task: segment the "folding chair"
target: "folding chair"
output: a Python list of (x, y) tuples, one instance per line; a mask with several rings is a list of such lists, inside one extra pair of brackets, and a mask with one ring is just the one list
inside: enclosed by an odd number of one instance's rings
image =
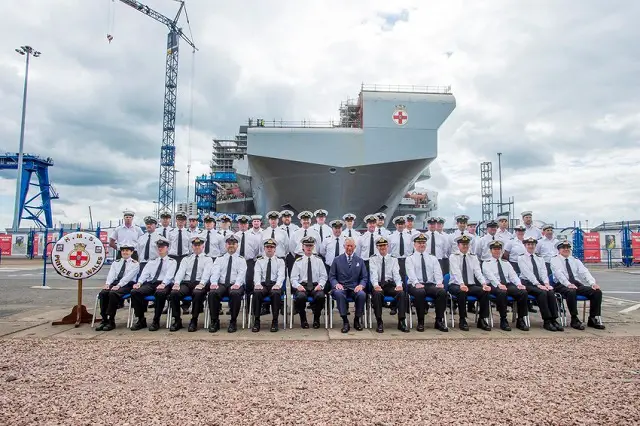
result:
[[(328, 327), (328, 323), (329, 319), (327, 314), (328, 310), (330, 296), (325, 294), (325, 307), (322, 312), (322, 314), (325, 324), (325, 329), (329, 328)], [(290, 329), (294, 328), (293, 327), (294, 298), (293, 291), (290, 298), (289, 321)], [(314, 299), (311, 297), (307, 297), (307, 304), (312, 303)]]
[[(281, 297), (283, 313), (283, 330), (286, 330), (287, 318), (287, 300), (288, 292), (285, 278), (283, 282), (281, 287), (284, 291), (281, 293)], [(254, 319), (255, 320), (253, 312), (253, 292), (249, 298), (249, 316), (248, 321), (247, 328), (252, 328)], [(271, 303), (271, 296), (266, 296), (263, 300), (263, 304)]]
[[(411, 308), (414, 301), (415, 297), (409, 294), (409, 328), (412, 329), (413, 327), (413, 320), (412, 322), (413, 311)], [(443, 278), (443, 283), (445, 286), (445, 292), (448, 285), (449, 278), (449, 274), (445, 274)], [(429, 296), (425, 296), (425, 302), (435, 304), (435, 299)], [(445, 308), (444, 317), (445, 324), (449, 323), (447, 316), (447, 311)], [(408, 277), (405, 281), (405, 288), (409, 289), (408, 288)]]
[[(329, 323), (329, 328), (333, 328), (333, 319), (334, 313), (336, 306), (335, 299), (333, 295), (333, 290), (327, 298), (327, 303), (329, 306), (328, 311), (330, 316)], [(363, 318), (364, 322), (364, 329), (371, 328), (371, 326), (367, 314), (367, 310), (371, 311), (371, 303), (370, 296), (367, 292), (366, 294), (364, 312)], [(355, 299), (352, 297), (347, 297), (346, 300), (347, 304), (352, 303), (355, 305)]]
[[(99, 292), (96, 296), (95, 301), (93, 313), (94, 311), (94, 313), (92, 317), (91, 328), (94, 328), (95, 319), (98, 314), (99, 294)], [(122, 296), (122, 301), (129, 299), (131, 296), (130, 292)], [(127, 327), (129, 327), (129, 321), (127, 321)], [(131, 307), (129, 304), (129, 308)]]
[[(560, 316), (562, 326), (567, 327), (569, 322), (568, 322), (566, 309), (565, 306), (565, 297), (558, 293), (556, 293), (556, 297), (558, 300), (558, 305)], [(588, 298), (582, 295), (577, 295), (576, 298), (577, 302), (582, 302), (582, 322), (585, 322), (586, 316), (586, 309)], [(553, 274), (549, 276), (549, 282), (551, 286), (555, 288), (556, 283)]]
[[(444, 278), (444, 283), (449, 303), (449, 310), (451, 322), (451, 328), (455, 327), (454, 302), (455, 296), (449, 292), (449, 283), (450, 277), (447, 273)], [(474, 304), (478, 302), (478, 299), (474, 296), (467, 295), (466, 300)], [(474, 322), (477, 323), (479, 313), (477, 308), (476, 310)]]
[[(373, 310), (372, 305), (372, 300), (373, 288), (370, 282), (367, 285), (367, 300), (369, 312), (369, 318), (368, 328), (371, 329), (372, 327)], [(390, 303), (395, 302), (395, 297), (391, 296), (384, 296), (383, 301), (383, 309), (385, 305)], [(403, 289), (406, 293), (406, 287), (403, 283)]]
[[(208, 297), (205, 297), (203, 311), (205, 315), (204, 324), (204, 328), (208, 328), (210, 323), (210, 315), (208, 301)], [(246, 292), (241, 298), (241, 305), (240, 310), (242, 317), (242, 329), (246, 328), (245, 327), (246, 313), (245, 306), (246, 296)], [(225, 303), (229, 304), (230, 300), (230, 297), (226, 296), (221, 299), (221, 303)]]
[[(167, 314), (166, 328), (169, 329), (170, 329), (170, 327), (172, 319), (172, 307), (170, 302), (169, 304)], [(192, 296), (185, 296), (185, 297), (180, 300), (182, 301), (192, 301)]]
[[(516, 315), (517, 305), (513, 297), (507, 295), (507, 306), (511, 306), (512, 312), (512, 317), (511, 321), (513, 324), (516, 320)], [(493, 329), (494, 326), (493, 319), (493, 303), (489, 303), (490, 313), (490, 325)], [(489, 299), (494, 302), (497, 300), (496, 296), (492, 294), (489, 294)], [(526, 320), (524, 321), (528, 321), (528, 314)]]
[[(131, 327), (133, 323), (133, 315), (134, 313), (132, 309), (131, 302), (129, 305), (128, 313), (127, 328)], [(148, 302), (153, 301), (155, 302), (155, 297), (154, 295), (144, 296), (144, 301), (148, 303)]]

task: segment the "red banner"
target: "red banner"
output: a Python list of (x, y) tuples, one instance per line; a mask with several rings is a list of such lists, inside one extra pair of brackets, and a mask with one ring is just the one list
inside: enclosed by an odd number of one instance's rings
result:
[(636, 263), (640, 263), (640, 233), (631, 233), (631, 237), (633, 261)]
[(11, 254), (12, 242), (12, 235), (10, 234), (0, 234), (0, 250), (3, 256), (10, 256)]
[(600, 236), (599, 232), (590, 232), (588, 233), (584, 233), (584, 259), (585, 263), (597, 263), (601, 262), (601, 257)]
[(40, 235), (38, 234), (34, 234), (33, 247), (33, 255), (34, 257), (38, 255), (39, 251), (39, 243)]
[[(46, 243), (55, 243), (58, 239), (58, 234), (56, 233), (50, 233), (47, 235), (47, 239)], [(54, 244), (48, 244), (46, 250), (47, 256), (50, 257), (53, 249)]]

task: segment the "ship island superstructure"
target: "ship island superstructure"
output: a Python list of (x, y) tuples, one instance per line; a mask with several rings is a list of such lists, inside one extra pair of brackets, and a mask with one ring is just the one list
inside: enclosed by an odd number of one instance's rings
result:
[(389, 221), (394, 214), (414, 213), (420, 221), (437, 208), (437, 194), (416, 189), (415, 183), (430, 178), (428, 166), (437, 156), (438, 129), (455, 108), (456, 102), (450, 87), (363, 85), (357, 99), (349, 99), (340, 105), (340, 118), (335, 122), (298, 121), (294, 122), (258, 119), (249, 119), (233, 139), (217, 139), (213, 140), (212, 174), (196, 179), (196, 193), (199, 211), (203, 213), (214, 212), (263, 214), (271, 210), (291, 209), (295, 212), (322, 208), (328, 210), (330, 218), (340, 217), (347, 212), (356, 214), (360, 222), (367, 213), (385, 212)]

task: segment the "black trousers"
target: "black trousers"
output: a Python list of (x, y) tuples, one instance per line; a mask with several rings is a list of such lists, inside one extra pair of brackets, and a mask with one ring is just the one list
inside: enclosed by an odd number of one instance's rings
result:
[(154, 310), (154, 315), (153, 322), (158, 323), (161, 316), (166, 302), (170, 294), (174, 284), (172, 285), (168, 285), (161, 289), (156, 288), (155, 294), (154, 295), (156, 299)]
[(194, 288), (192, 298), (193, 298), (192, 309), (192, 321), (198, 322), (197, 321), (200, 313), (202, 313), (204, 309), (204, 301), (208, 294), (210, 290), (210, 284), (206, 284), (202, 289)]
[(528, 316), (528, 292), (524, 289), (518, 289), (515, 284), (507, 283), (507, 295), (512, 297), (517, 305), (518, 317), (519, 319)]
[(483, 290), (481, 285), (467, 285), (469, 291), (465, 292), (460, 290), (460, 285), (456, 284), (449, 284), (449, 292), (457, 299), (460, 319), (466, 319), (467, 315), (467, 296), (472, 296), (478, 299), (479, 309), (479, 318), (489, 318), (490, 314), (489, 303), (489, 292)]
[(171, 305), (173, 318), (175, 318), (176, 322), (181, 320), (181, 312), (180, 305), (183, 298), (188, 296), (192, 296), (194, 289), (198, 283), (197, 282), (183, 281), (179, 285), (178, 289), (174, 291), (173, 287), (169, 295), (169, 300)]
[(435, 301), (436, 319), (440, 321), (444, 320), (444, 315), (446, 307), (446, 292), (443, 288), (439, 288), (434, 284), (430, 283), (426, 283), (423, 288), (417, 288), (414, 286), (410, 286), (409, 293), (415, 298), (413, 302), (416, 308), (417, 318), (419, 324), (424, 324), (425, 308), (426, 302), (424, 297), (432, 297)]
[(554, 290), (543, 290), (538, 287), (529, 281), (525, 280), (522, 280), (522, 284), (526, 287), (528, 295), (534, 296), (536, 298), (536, 302), (540, 309), (541, 316), (543, 320), (554, 320), (558, 318), (558, 311), (556, 295)]
[(507, 319), (507, 299), (506, 301), (507, 294), (507, 290), (502, 290), (497, 287), (492, 286), (490, 293), (492, 295), (495, 297), (495, 303), (501, 319)]
[(520, 274), (520, 272), (521, 272), (519, 267), (518, 262), (513, 262), (509, 261), (509, 262), (513, 268), (516, 273), (516, 274)]
[(146, 297), (152, 295), (156, 292), (156, 287), (162, 282), (157, 281), (155, 282), (146, 282), (141, 285), (140, 288), (131, 290), (131, 302), (134, 313), (137, 318), (144, 318), (145, 313), (147, 308), (147, 302), (143, 299)]
[(248, 294), (252, 293), (253, 289), (254, 276), (255, 266), (255, 259), (246, 259), (247, 268), (246, 273), (245, 279), (246, 287), (246, 291)]
[(318, 319), (321, 315), (322, 311), (325, 306), (325, 297), (324, 289), (318, 290), (314, 290), (318, 283), (314, 283), (312, 287), (307, 288), (302, 284), (304, 289), (297, 290), (293, 288), (294, 296), (294, 300), (295, 308), (298, 312), (300, 316), (301, 322), (306, 321), (306, 310), (307, 298), (310, 297), (313, 299), (310, 305), (313, 313), (314, 319)]
[(132, 282), (125, 284), (117, 290), (112, 290), (113, 286), (118, 285), (117, 281), (110, 285), (109, 290), (103, 289), (99, 294), (100, 308), (100, 312), (103, 322), (105, 322), (109, 319), (114, 320), (119, 304), (121, 301), (123, 296), (130, 293), (134, 282)]
[(443, 259), (438, 259), (438, 261), (441, 267), (442, 273), (444, 275), (448, 274), (449, 272), (449, 259), (447, 258), (441, 258)]
[(274, 285), (267, 286), (265, 283), (262, 283), (262, 289), (258, 289), (254, 288), (253, 295), (253, 311), (256, 322), (260, 320), (261, 309), (265, 298), (269, 296), (271, 300), (270, 305), (272, 309), (272, 320), (277, 321), (279, 317), (279, 313), (281, 306), (282, 287), (273, 289)]
[(221, 301), (224, 297), (229, 297), (230, 301), (229, 302), (231, 313), (231, 322), (235, 323), (241, 308), (241, 300), (244, 294), (244, 288), (242, 287), (235, 289), (231, 289), (231, 285), (226, 287), (224, 284), (218, 284), (218, 288), (210, 288), (208, 296), (207, 296), (209, 308), (209, 313), (212, 324), (219, 320), (219, 316)]
[(381, 285), (382, 289), (381, 291), (377, 291), (373, 290), (372, 295), (372, 302), (376, 320), (381, 321), (382, 313), (382, 309), (384, 302), (384, 296), (394, 297), (396, 305), (400, 307), (398, 310), (398, 318), (400, 321), (405, 319), (406, 315), (406, 309), (402, 308), (406, 306), (406, 294), (403, 290), (399, 291), (396, 290), (396, 286), (394, 282), (386, 282)]
[(406, 270), (406, 265), (405, 267), (406, 262), (406, 258), (398, 258), (399, 271), (401, 276), (402, 281), (403, 283), (406, 282), (407, 277)]
[(295, 256), (293, 254), (289, 253), (286, 255), (285, 262), (287, 273), (287, 277), (291, 278), (290, 277), (291, 273), (295, 260)]
[(180, 264), (182, 260), (188, 256), (188, 254), (186, 255), (183, 254), (182, 256), (173, 255), (169, 255), (169, 257), (175, 260), (176, 260), (177, 263), (176, 268), (176, 272), (179, 268)]
[(551, 268), (550, 263), (545, 263), (546, 268), (547, 272), (547, 276), (551, 276), (552, 275), (552, 271)]
[(561, 294), (566, 301), (571, 316), (578, 318), (577, 299), (577, 294), (588, 298), (590, 302), (589, 317), (601, 316), (601, 312), (602, 294), (601, 290), (595, 290), (590, 286), (586, 286), (576, 281), (573, 283), (578, 288), (574, 289), (571, 289), (561, 284), (557, 284), (554, 288), (555, 292)]
[(136, 277), (136, 282), (137, 282), (148, 262), (140, 262), (139, 269), (138, 273)]

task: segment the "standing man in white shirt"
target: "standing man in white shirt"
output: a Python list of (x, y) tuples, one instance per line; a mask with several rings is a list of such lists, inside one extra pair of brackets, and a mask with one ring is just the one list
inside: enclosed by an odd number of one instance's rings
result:
[(343, 236), (346, 238), (351, 238), (355, 240), (357, 247), (359, 244), (359, 239), (361, 235), (354, 227), (355, 222), (356, 218), (357, 218), (355, 214), (351, 213), (346, 213), (342, 218), (345, 224), (345, 228), (343, 231)]
[[(498, 225), (495, 221), (491, 220), (486, 224), (487, 230), (487, 234), (480, 238), (475, 245), (475, 254), (479, 257), (481, 268), (484, 261), (491, 261), (493, 257), (491, 251), (490, 244), (496, 241), (501, 241), (496, 237)], [(502, 247), (505, 245), (502, 243)]]
[(580, 330), (584, 330), (584, 326), (578, 317), (577, 302), (576, 295), (581, 295), (587, 297), (590, 302), (589, 316), (587, 326), (602, 330), (606, 329), (601, 319), (601, 314), (602, 292), (595, 279), (581, 261), (571, 255), (571, 243), (567, 241), (562, 241), (555, 244), (560, 254), (552, 258), (551, 267), (556, 284), (554, 288), (555, 292), (561, 294), (566, 301), (571, 317), (571, 327)]
[(116, 260), (119, 260), (121, 256), (120, 245), (123, 244), (133, 245), (134, 249), (133, 253), (131, 257), (135, 260), (138, 260), (138, 254), (135, 250), (139, 237), (143, 235), (143, 232), (141, 228), (133, 223), (133, 219), (135, 214), (133, 210), (127, 209), (123, 211), (123, 224), (115, 228), (110, 237), (109, 242), (110, 247), (116, 250)]
[(381, 236), (387, 238), (390, 233), (385, 227), (386, 214), (382, 212), (378, 212), (373, 215), (376, 219), (376, 228), (375, 233), (379, 236)]
[[(223, 242), (227, 243), (226, 242), (227, 237), (234, 234), (231, 228), (232, 221), (231, 217), (226, 214), (222, 214), (218, 216), (218, 221), (221, 223), (217, 232), (223, 237)], [(225, 252), (222, 249), (221, 252)]]
[(167, 239), (169, 239), (169, 235), (173, 228), (171, 226), (171, 220), (172, 216), (170, 212), (164, 211), (160, 215), (161, 226), (156, 229), (157, 233)]
[(170, 245), (169, 256), (175, 260), (176, 260), (178, 268), (185, 257), (189, 255), (190, 251), (190, 239), (188, 231), (185, 226), (187, 217), (184, 212), (177, 212), (175, 216), (176, 218), (176, 226), (169, 235)]
[(318, 254), (320, 237), (317, 231), (311, 228), (311, 221), (312, 213), (309, 211), (302, 211), (297, 216), (300, 221), (302, 226), (295, 231), (290, 241), (290, 249), (297, 259), (303, 256), (304, 250), (302, 240), (308, 237), (312, 237), (317, 244), (315, 242), (313, 249), (314, 254)]
[(373, 215), (367, 215), (364, 219), (367, 226), (367, 231), (359, 238), (360, 244), (358, 248), (357, 246), (355, 254), (363, 260), (368, 273), (370, 272), (369, 265), (369, 260), (374, 254), (378, 254), (375, 244), (376, 240), (382, 236), (378, 234), (377, 224), (376, 226), (377, 218)]
[(327, 238), (329, 238), (332, 232), (330, 227), (325, 223), (328, 214), (327, 210), (321, 209), (317, 209), (314, 213), (316, 223), (310, 227), (317, 232), (320, 237), (319, 243), (321, 243)]
[(399, 266), (399, 269), (403, 282), (406, 278), (406, 271), (405, 264), (406, 258), (413, 253), (413, 242), (410, 233), (405, 230), (406, 221), (404, 216), (397, 216), (392, 221), (397, 229), (391, 233), (388, 239), (389, 243), (389, 253), (396, 258)]
[(237, 221), (239, 230), (234, 235), (238, 241), (238, 254), (245, 260), (246, 264), (245, 290), (249, 295), (253, 289), (253, 280), (255, 261), (259, 254), (261, 249), (261, 233), (257, 234), (248, 230), (250, 217), (245, 215), (241, 215), (237, 217)]
[(199, 227), (199, 219), (198, 215), (190, 215), (188, 218), (188, 233), (190, 238), (201, 233), (201, 229)]
[(291, 249), (292, 245), (291, 241), (293, 238), (294, 233), (299, 227), (290, 221), (294, 213), (289, 210), (284, 210), (279, 213), (282, 223), (280, 228), (286, 235), (289, 242), (289, 246), (287, 248), (287, 253), (286, 257), (285, 262), (287, 269), (287, 275), (290, 277), (293, 266), (295, 259), (295, 253), (293, 249)]
[(332, 234), (322, 242), (321, 250), (319, 251), (324, 260), (325, 266), (328, 274), (329, 274), (330, 268), (335, 258), (344, 253), (344, 242), (347, 237), (343, 236), (342, 228), (343, 224), (342, 220), (337, 219), (330, 222), (330, 225), (332, 230)]
[(412, 238), (416, 235), (420, 233), (420, 231), (419, 230), (414, 228), (416, 216), (412, 214), (407, 214), (406, 216), (405, 214), (406, 226), (406, 231)]
[(147, 263), (157, 258), (158, 256), (158, 251), (156, 243), (160, 236), (156, 231), (157, 220), (154, 217), (148, 216), (144, 218), (146, 228), (146, 233), (139, 237), (136, 244), (139, 255), (140, 270), (139, 273), (140, 275)]
[(543, 257), (545, 264), (548, 277), (552, 274), (551, 267), (551, 261), (554, 256), (558, 255), (558, 251), (556, 245), (559, 241), (554, 235), (554, 228), (552, 224), (547, 224), (542, 228), (543, 234), (544, 232), (543, 238), (541, 238), (536, 246), (536, 254), (537, 254)]
[(540, 229), (533, 225), (532, 215), (532, 211), (524, 211), (521, 213), (522, 219), (526, 229), (525, 234), (525, 238), (532, 237), (538, 240), (542, 238), (542, 233)]
[(497, 216), (498, 228), (496, 234), (496, 238), (502, 242), (506, 245), (508, 241), (512, 239), (515, 236), (508, 230), (509, 222), (509, 217), (508, 213), (502, 213)]
[(204, 252), (205, 256), (209, 257), (213, 260), (221, 255), (225, 249), (224, 237), (215, 230), (215, 218), (208, 213), (203, 219), (205, 229), (202, 231), (201, 236), (204, 240)]
[(430, 217), (427, 221), (428, 225), (428, 229), (425, 233), (429, 240), (426, 247), (427, 253), (428, 253), (436, 258), (440, 264), (442, 273), (445, 274), (449, 273), (449, 264), (448, 260), (450, 247), (450, 242), (448, 234), (441, 233), (437, 230), (438, 222), (438, 218), (434, 217)]
[(384, 333), (384, 326), (382, 318), (382, 309), (385, 296), (395, 297), (395, 305), (400, 307), (398, 318), (398, 330), (405, 332), (409, 332), (405, 322), (407, 302), (407, 296), (404, 290), (403, 283), (398, 263), (398, 259), (388, 253), (388, 241), (382, 236), (376, 243), (380, 255), (373, 255), (370, 260), (370, 267), (371, 273), (369, 276), (372, 288), (372, 302), (377, 324), (376, 332), (380, 333)]

